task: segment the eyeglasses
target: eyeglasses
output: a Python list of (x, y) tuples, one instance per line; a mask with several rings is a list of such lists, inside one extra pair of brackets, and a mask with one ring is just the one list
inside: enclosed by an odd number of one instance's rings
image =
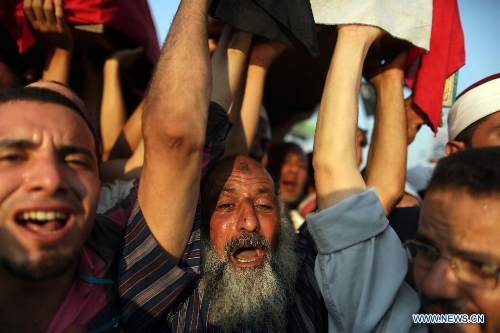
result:
[(446, 256), (439, 253), (439, 250), (432, 246), (415, 240), (410, 240), (403, 243), (409, 260), (420, 266), (428, 269), (432, 268), (436, 261), (440, 258), (444, 258), (448, 260), (457, 278), (464, 283), (476, 287), (487, 289), (495, 289), (500, 278), (500, 271), (496, 264), (487, 263), (471, 258), (456, 255)]

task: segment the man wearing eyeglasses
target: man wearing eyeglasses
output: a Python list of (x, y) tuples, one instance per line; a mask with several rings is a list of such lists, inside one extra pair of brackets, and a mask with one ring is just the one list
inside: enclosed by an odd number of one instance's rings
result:
[(440, 160), (429, 183), (419, 222), (419, 229), (415, 240), (409, 241), (405, 244), (408, 253), (414, 264), (414, 277), (423, 308), (428, 314), (467, 314), (470, 319), (472, 314), (484, 314), (484, 324), (431, 324), (432, 331), (487, 332), (500, 332), (500, 290), (498, 286), (500, 257), (500, 234), (499, 230), (500, 216), (500, 147), (490, 148), (467, 149)]

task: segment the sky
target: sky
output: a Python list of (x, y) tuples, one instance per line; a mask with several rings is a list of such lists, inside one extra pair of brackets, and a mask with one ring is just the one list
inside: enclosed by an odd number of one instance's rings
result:
[[(461, 21), (465, 39), (466, 57), (466, 63), (459, 71), (457, 87), (457, 94), (475, 82), (489, 75), (500, 72), (500, 0), (458, 0)], [(427, 126), (422, 127), (413, 143), (408, 147), (408, 167), (424, 164), (434, 157), (441, 157), (443, 146), (447, 138), (446, 119), (447, 109), (443, 109), (445, 127), (440, 128), (436, 136)], [(155, 23), (161, 46), (167, 33), (179, 2), (178, 0), (148, 0)], [(369, 129), (372, 125), (372, 119), (362, 117), (364, 112), (360, 112), (360, 124)]]

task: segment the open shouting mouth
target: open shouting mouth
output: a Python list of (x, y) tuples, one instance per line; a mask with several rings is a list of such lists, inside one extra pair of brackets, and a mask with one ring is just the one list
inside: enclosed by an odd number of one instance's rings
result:
[(243, 235), (229, 242), (226, 248), (231, 260), (232, 264), (237, 267), (254, 267), (262, 264), (266, 253), (268, 251), (269, 247), (267, 240), (263, 236), (256, 234), (243, 234)]
[(264, 256), (264, 252), (261, 248), (257, 247), (242, 247), (237, 249), (232, 253), (231, 258), (234, 265), (240, 267), (252, 267), (260, 265), (262, 263)]
[(53, 238), (58, 238), (63, 236), (64, 232), (67, 228), (70, 216), (68, 212), (61, 210), (27, 210), (16, 215), (16, 223), (33, 235), (50, 241)]

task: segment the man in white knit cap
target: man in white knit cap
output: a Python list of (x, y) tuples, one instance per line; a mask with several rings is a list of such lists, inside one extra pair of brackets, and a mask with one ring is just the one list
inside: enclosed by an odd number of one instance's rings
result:
[(487, 77), (475, 83), (462, 92), (458, 97), (451, 109), (448, 116), (448, 132), (449, 140), (446, 145), (446, 153), (449, 155), (466, 148), (472, 148), (492, 146), (500, 146), (500, 73), (498, 73)]

